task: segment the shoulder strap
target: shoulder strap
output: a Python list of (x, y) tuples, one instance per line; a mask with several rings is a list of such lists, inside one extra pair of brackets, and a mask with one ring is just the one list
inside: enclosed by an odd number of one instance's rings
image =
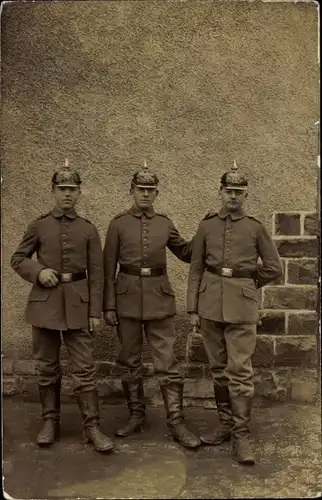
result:
[(209, 211), (205, 216), (203, 219), (204, 220), (209, 219), (214, 217), (219, 213), (214, 211)]

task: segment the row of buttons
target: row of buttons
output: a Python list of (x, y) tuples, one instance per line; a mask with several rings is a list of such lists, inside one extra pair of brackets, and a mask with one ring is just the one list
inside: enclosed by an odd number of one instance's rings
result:
[(224, 253), (223, 266), (225, 267), (229, 267), (230, 261), (230, 256), (231, 252), (229, 235), (230, 235), (232, 229), (232, 225), (231, 220), (229, 214), (225, 221), (225, 234), (224, 243), (225, 241)]
[(63, 258), (63, 268), (62, 272), (66, 272), (67, 270), (67, 264), (69, 259), (68, 258), (66, 254), (67, 254), (66, 241), (66, 236), (67, 236), (65, 232), (67, 229), (67, 221), (65, 221), (64, 216), (61, 221), (62, 221), (61, 225), (62, 231), (62, 238)]
[(143, 234), (145, 235), (143, 238), (144, 243), (143, 246), (143, 265), (146, 265), (147, 263), (147, 255), (148, 257), (147, 250), (148, 246), (147, 242), (148, 240), (147, 236), (146, 236), (148, 232), (148, 228), (145, 216), (143, 214), (142, 219)]

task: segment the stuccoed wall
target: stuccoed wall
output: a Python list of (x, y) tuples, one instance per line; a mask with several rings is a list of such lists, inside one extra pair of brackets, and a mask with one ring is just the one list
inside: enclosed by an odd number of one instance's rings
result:
[[(83, 196), (78, 211), (97, 225), (103, 242), (109, 219), (129, 205), (129, 181), (134, 171), (142, 166), (144, 159), (159, 175), (161, 183), (157, 209), (167, 212), (186, 238), (192, 237), (200, 220), (208, 209), (219, 207), (218, 182), (221, 174), (231, 166), (235, 157), (250, 180), (250, 194), (247, 208), (250, 213), (261, 218), (270, 228), (273, 211), (316, 211), (317, 175), (316, 169), (318, 104), (317, 7), (314, 3), (202, 2), (105, 1), (107, 2), (15, 3), (5, 4), (2, 14), (2, 96), (3, 258), (3, 293), (2, 346), (6, 358), (29, 359), (31, 355), (29, 327), (24, 324), (23, 314), (29, 286), (12, 271), (8, 263), (29, 221), (51, 209), (50, 178), (67, 156), (83, 177)], [(169, 255), (169, 271), (177, 297), (178, 308), (177, 329), (178, 334), (177, 353), (182, 360), (186, 352), (186, 340), (189, 327), (184, 310), (188, 267)], [(96, 339), (96, 358), (114, 360), (118, 348), (115, 332), (103, 326)]]

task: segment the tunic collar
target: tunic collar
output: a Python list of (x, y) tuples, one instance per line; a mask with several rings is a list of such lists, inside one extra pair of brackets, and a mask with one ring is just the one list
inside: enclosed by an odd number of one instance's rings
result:
[(235, 212), (230, 212), (224, 207), (222, 207), (218, 213), (218, 216), (222, 219), (226, 219), (230, 214), (230, 216), (232, 220), (236, 220), (244, 218), (246, 215), (245, 211), (242, 209), (239, 210)]
[(155, 213), (153, 207), (148, 208), (150, 209), (144, 210), (144, 211), (135, 205), (132, 205), (128, 212), (132, 215), (136, 217), (140, 218), (143, 214), (150, 218), (154, 217)]
[(62, 211), (56, 206), (51, 212), (51, 215), (55, 217), (56, 218), (61, 218), (64, 216), (65, 216), (71, 219), (74, 219), (78, 216), (74, 207), (68, 212), (66, 212), (66, 213)]

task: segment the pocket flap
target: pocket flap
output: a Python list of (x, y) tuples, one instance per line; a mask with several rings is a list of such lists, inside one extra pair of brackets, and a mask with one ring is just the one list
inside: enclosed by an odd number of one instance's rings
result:
[(87, 303), (89, 302), (89, 293), (87, 292), (83, 292), (85, 293), (80, 293), (80, 297), (82, 302)]
[(255, 301), (257, 301), (257, 294), (256, 290), (252, 289), (248, 287), (243, 286), (242, 288), (243, 294), (246, 297), (251, 299)]
[(199, 288), (199, 292), (204, 292), (206, 290), (207, 284), (205, 283), (201, 283)]
[(123, 281), (118, 281), (116, 285), (116, 294), (118, 295), (126, 293), (128, 290), (128, 285), (127, 283)]
[(33, 288), (30, 293), (28, 300), (30, 302), (44, 302), (48, 300), (50, 294), (50, 290), (48, 289), (37, 288)]
[(164, 293), (169, 295), (174, 296), (174, 292), (170, 284), (165, 283), (161, 283), (161, 288), (163, 292)]

